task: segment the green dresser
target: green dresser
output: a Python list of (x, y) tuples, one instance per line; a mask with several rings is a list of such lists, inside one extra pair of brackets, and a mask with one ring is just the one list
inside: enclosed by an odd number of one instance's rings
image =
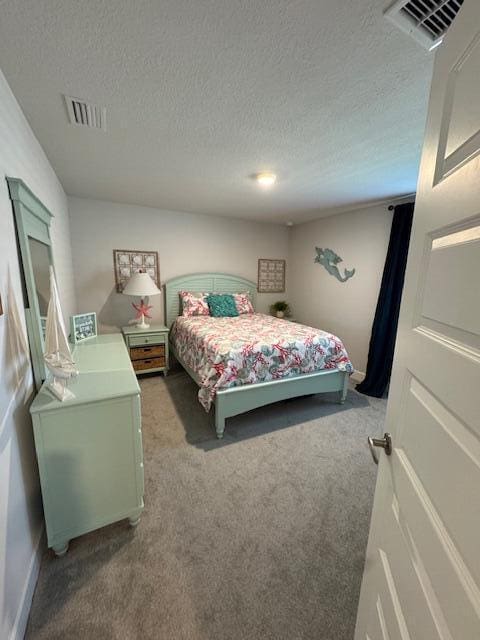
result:
[(39, 468), (48, 542), (58, 556), (67, 552), (69, 539), (127, 517), (132, 527), (138, 523), (143, 507), (144, 484), (141, 421), (140, 389), (121, 334), (111, 334), (97, 337), (75, 346), (73, 356), (80, 374), (67, 385), (75, 395), (75, 399), (60, 402), (43, 386), (31, 406), (36, 450)]

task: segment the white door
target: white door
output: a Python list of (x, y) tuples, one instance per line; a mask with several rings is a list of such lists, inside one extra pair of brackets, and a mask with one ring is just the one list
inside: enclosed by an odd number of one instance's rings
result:
[(466, 0), (436, 55), (427, 124), (398, 333), (385, 430), (391, 433), (393, 450), (390, 456), (378, 448), (380, 464), (356, 629), (355, 640), (480, 640), (480, 0)]

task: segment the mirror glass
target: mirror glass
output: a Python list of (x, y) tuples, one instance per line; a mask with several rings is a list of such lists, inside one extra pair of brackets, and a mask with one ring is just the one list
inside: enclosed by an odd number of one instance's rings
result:
[(7, 177), (9, 191), (13, 206), (13, 211), (18, 237), (18, 243), (19, 255), (23, 269), (23, 287), (26, 322), (35, 386), (39, 390), (45, 378), (44, 347), (45, 339), (46, 319), (50, 295), (49, 269), (52, 262), (52, 249), (50, 233), (51, 213), (20, 179)]
[(31, 237), (28, 237), (29, 246), (36, 291), (42, 326), (44, 329), (44, 323), (43, 319), (46, 318), (50, 293), (49, 271), (50, 263), (50, 250), (49, 246)]

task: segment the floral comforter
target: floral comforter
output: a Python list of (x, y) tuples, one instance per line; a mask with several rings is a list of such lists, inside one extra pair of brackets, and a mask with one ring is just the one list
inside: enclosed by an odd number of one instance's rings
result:
[(350, 373), (354, 371), (343, 344), (336, 336), (314, 328), (262, 314), (255, 313), (225, 318), (217, 318), (206, 316), (178, 317), (172, 327), (170, 338), (178, 355), (186, 365), (195, 372), (200, 383), (199, 400), (207, 412), (210, 408), (217, 390), (241, 385), (274, 380), (325, 369), (337, 369)]

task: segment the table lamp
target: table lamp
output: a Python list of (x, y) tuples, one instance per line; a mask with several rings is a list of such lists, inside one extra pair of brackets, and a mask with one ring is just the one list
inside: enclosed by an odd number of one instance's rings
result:
[(131, 303), (137, 313), (135, 320), (141, 320), (141, 322), (137, 322), (136, 326), (141, 329), (148, 329), (150, 325), (145, 322), (145, 317), (151, 319), (149, 312), (153, 305), (147, 305), (144, 301), (143, 297), (161, 294), (161, 292), (149, 274), (143, 271), (139, 271), (131, 276), (124, 288), (122, 293), (131, 296), (140, 296), (141, 298), (140, 304)]

